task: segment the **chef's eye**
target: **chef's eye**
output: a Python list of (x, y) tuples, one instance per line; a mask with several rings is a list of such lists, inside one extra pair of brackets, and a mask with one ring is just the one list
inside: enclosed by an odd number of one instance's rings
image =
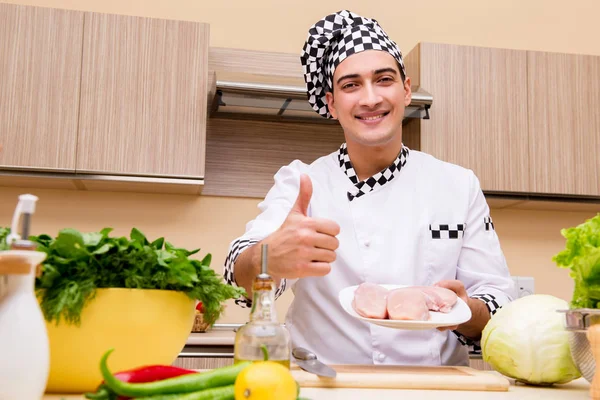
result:
[(345, 83), (347, 84), (342, 85), (342, 89), (344, 90), (352, 88), (356, 86), (356, 84), (351, 82), (349, 83)]
[(392, 77), (383, 77), (378, 81), (384, 83), (389, 83), (394, 81)]

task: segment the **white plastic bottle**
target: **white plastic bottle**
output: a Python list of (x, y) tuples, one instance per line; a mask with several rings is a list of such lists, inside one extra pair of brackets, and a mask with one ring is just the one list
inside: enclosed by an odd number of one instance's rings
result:
[[(44, 318), (35, 295), (34, 286), (37, 266), (46, 258), (46, 253), (35, 251), (35, 245), (28, 241), (30, 216), (34, 213), (37, 197), (30, 195), (21, 195), (15, 213), (10, 235), (7, 240), (12, 250), (0, 251), (0, 400), (39, 400), (44, 396), (49, 370), (49, 343)], [(21, 237), (16, 234), (21, 216), (24, 222)]]

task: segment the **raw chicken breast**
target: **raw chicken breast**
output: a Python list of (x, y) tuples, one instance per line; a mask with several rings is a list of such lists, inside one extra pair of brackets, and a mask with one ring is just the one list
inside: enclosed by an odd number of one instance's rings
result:
[(401, 288), (390, 291), (387, 297), (387, 310), (390, 320), (429, 320), (430, 316), (425, 295), (422, 290), (414, 288)]
[(389, 291), (383, 287), (376, 284), (366, 282), (368, 283), (362, 283), (355, 291), (352, 305), (355, 311), (360, 315), (367, 318), (386, 319), (387, 317), (387, 296)]
[(424, 286), (422, 287), (415, 287), (423, 292), (426, 298), (428, 308), (433, 311), (437, 311), (441, 312), (446, 313), (450, 312), (456, 303), (458, 298), (455, 292), (446, 288), (429, 286)]

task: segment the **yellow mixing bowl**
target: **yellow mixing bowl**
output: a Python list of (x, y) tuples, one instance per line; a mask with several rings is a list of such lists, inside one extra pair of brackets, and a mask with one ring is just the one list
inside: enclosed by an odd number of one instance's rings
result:
[(46, 392), (51, 393), (80, 393), (95, 390), (102, 381), (99, 365), (101, 356), (110, 348), (115, 348), (108, 361), (108, 365), (112, 373), (145, 365), (156, 364), (170, 365), (174, 362), (190, 334), (195, 315), (195, 301), (180, 292), (162, 290), (109, 288), (97, 290), (96, 297), (83, 309), (80, 326), (69, 325), (63, 319), (57, 327), (54, 322), (46, 323), (50, 346), (50, 369)]

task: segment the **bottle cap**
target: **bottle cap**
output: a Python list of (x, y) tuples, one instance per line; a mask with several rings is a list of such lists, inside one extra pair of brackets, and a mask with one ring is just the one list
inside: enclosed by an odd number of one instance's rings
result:
[[(11, 233), (7, 236), (6, 241), (9, 246), (11, 245), (13, 241), (18, 241), (24, 236), (23, 240), (27, 240), (29, 235), (30, 221), (30, 217), (35, 211), (36, 203), (39, 197), (29, 194), (24, 194), (19, 196), (19, 201), (13, 215), (11, 230)], [(20, 236), (18, 233), (18, 225), (22, 215), (25, 217)]]

